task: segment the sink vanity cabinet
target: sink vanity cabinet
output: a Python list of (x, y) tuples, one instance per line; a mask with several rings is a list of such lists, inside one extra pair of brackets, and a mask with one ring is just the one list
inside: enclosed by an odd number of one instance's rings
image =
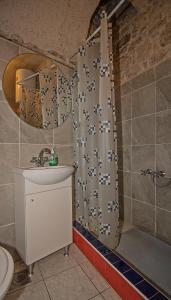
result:
[(15, 173), (15, 216), (16, 238), (16, 246), (17, 250), (27, 265), (31, 265), (40, 259), (72, 243), (72, 177), (71, 175), (67, 178), (55, 184), (37, 184), (27, 179), (26, 173), (19, 168)]

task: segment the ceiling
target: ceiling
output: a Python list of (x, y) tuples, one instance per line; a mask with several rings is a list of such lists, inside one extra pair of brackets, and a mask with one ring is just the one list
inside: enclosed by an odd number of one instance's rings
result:
[(86, 37), (88, 30), (91, 17), (99, 3), (99, 0), (28, 0), (0, 0), (0, 35), (34, 49), (42, 50), (50, 54), (57, 56), (59, 55), (65, 58), (70, 57), (80, 45)]

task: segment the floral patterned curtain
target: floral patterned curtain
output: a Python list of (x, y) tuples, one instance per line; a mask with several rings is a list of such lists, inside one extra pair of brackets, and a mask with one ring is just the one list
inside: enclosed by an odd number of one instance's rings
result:
[(67, 119), (71, 112), (72, 104), (72, 95), (71, 91), (70, 82), (58, 68), (57, 85), (57, 94), (58, 112), (58, 125), (59, 125), (63, 124), (66, 119)]
[(57, 73), (49, 69), (44, 68), (44, 69), (40, 71), (39, 75), (40, 91), (41, 102), (42, 108), (42, 114), (43, 120), (42, 127), (45, 128), (53, 128), (54, 126), (58, 126), (58, 115), (57, 94)]
[(114, 90), (112, 74), (112, 41), (111, 30), (107, 22), (106, 12), (102, 12), (100, 43), (93, 41), (84, 46), (80, 47), (77, 59), (78, 65), (78, 97), (74, 97), (73, 112), (74, 122), (73, 122), (75, 145), (74, 154), (75, 152), (76, 176), (76, 219), (84, 226), (96, 234), (101, 241), (110, 248), (115, 248), (118, 242), (119, 224), (119, 215), (118, 194), (117, 185), (118, 181), (117, 174), (117, 140), (115, 127)]
[(42, 114), (40, 96), (39, 91), (30, 89), (25, 87), (22, 87), (22, 91), (21, 96), (22, 94), (20, 101), (20, 116), (22, 120), (35, 127), (39, 127), (38, 128), (42, 127)]

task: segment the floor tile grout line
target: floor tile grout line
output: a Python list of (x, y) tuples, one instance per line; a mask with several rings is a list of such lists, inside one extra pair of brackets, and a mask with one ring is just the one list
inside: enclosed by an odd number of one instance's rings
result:
[(16, 289), (10, 291), (10, 289), (7, 294), (7, 295), (10, 294), (10, 295), (22, 290), (25, 290), (23, 289), (28, 288), (32, 286), (36, 286), (34, 285), (41, 283), (39, 282), (43, 282), (43, 279), (40, 280), (36, 282), (28, 283), (20, 287), (19, 287)]
[[(81, 264), (81, 261), (78, 265), (80, 266), (83, 271), (87, 276), (92, 283), (99, 292), (100, 293), (101, 293), (97, 288), (90, 277), (88, 275), (84, 269), (82, 268), (83, 262)], [(98, 272), (98, 271), (93, 264), (89, 261), (87, 257), (82, 253), (90, 264), (92, 265), (93, 268), (94, 266), (95, 271), (100, 274), (100, 277), (101, 275), (103, 279), (108, 283), (104, 277), (99, 273), (101, 272)], [(105, 290), (108, 289), (107, 287)], [(103, 289), (102, 293), (104, 291)], [(110, 284), (109, 287), (110, 289)]]
[(60, 274), (72, 269), (76, 268), (78, 265), (74, 265), (76, 266), (73, 266), (62, 271), (58, 273), (56, 273), (52, 275), (51, 275), (46, 278), (42, 275), (44, 280), (48, 280), (53, 277), (55, 277), (59, 275), (60, 275)]
[[(99, 294), (100, 294), (100, 292), (95, 285), (92, 280), (81, 266), (80, 264), (81, 271), (82, 270), (86, 276), (93, 285), (97, 291), (98, 293), (98, 294), (93, 297), (95, 297)], [(90, 261), (89, 260), (89, 262), (90, 262)], [(92, 298), (91, 297), (91, 299), (92, 299)]]
[(38, 263), (38, 268), (42, 277), (42, 279), (44, 283), (46, 289), (50, 300), (52, 300), (51, 295), (50, 297), (50, 293), (47, 286), (42, 273), (41, 269), (39, 265), (39, 261)]
[[(46, 286), (46, 284), (45, 280), (49, 280), (50, 278), (55, 277), (61, 274), (62, 273), (75, 268), (79, 266), (88, 279), (93, 285), (97, 291), (98, 293), (99, 294), (95, 295), (91, 298), (89, 299), (92, 299), (101, 293), (99, 291), (87, 274), (81, 266), (81, 263), (79, 263), (74, 259), (76, 262), (78, 264), (70, 268), (67, 268), (67, 269), (60, 272), (61, 273), (54, 274), (46, 278), (45, 279), (41, 270), (40, 265), (39, 267), (43, 280), (45, 284)], [(71, 254), (69, 254), (72, 256), (73, 259), (75, 257)]]
[[(87, 299), (88, 300), (92, 300), (96, 298), (96, 297), (100, 295), (100, 293), (92, 297)], [(103, 299), (104, 299), (104, 298), (103, 297)]]

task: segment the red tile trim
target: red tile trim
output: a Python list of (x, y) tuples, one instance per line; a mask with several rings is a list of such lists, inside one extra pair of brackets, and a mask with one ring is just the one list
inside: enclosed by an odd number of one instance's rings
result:
[(103, 276), (120, 296), (123, 300), (140, 300), (147, 299), (141, 295), (119, 272), (108, 262), (104, 258), (78, 231), (74, 228), (73, 229), (73, 240), (74, 242), (85, 255), (92, 263), (96, 268)]

